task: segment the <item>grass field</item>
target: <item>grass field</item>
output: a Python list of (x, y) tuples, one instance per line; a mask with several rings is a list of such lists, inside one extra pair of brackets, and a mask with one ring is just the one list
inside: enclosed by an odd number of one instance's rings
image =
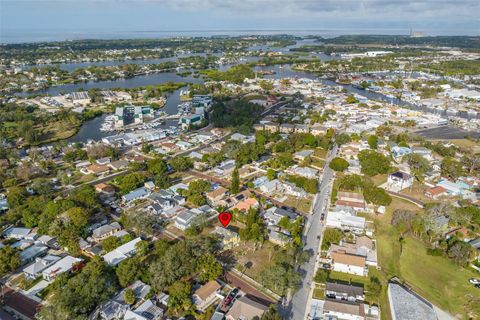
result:
[(316, 149), (315, 149), (313, 154), (312, 157), (313, 158), (315, 159), (315, 157), (320, 159), (325, 160), (325, 158), (328, 152), (328, 150), (318, 148)]
[(237, 260), (237, 269), (243, 271), (246, 264), (249, 267), (245, 270), (245, 274), (254, 279), (257, 280), (260, 273), (265, 269), (274, 265), (273, 259), (276, 249), (277, 251), (276, 247), (273, 243), (266, 241), (261, 248), (254, 250), (252, 245), (247, 244), (243, 243), (239, 246), (232, 249)]
[(312, 196), (308, 196), (308, 198), (302, 199), (291, 196), (288, 196), (284, 203), (287, 206), (293, 207), (302, 212), (306, 214), (308, 214), (310, 211), (312, 204)]
[[(390, 223), (392, 212), (397, 208), (403, 208), (413, 210), (419, 209), (411, 204), (395, 198), (386, 214), (376, 220), (376, 229), (378, 258), (381, 269), (379, 276), (384, 283), (393, 276), (397, 276), (404, 281), (418, 293), (442, 309), (449, 312), (453, 315), (463, 319), (468, 319), (468, 312), (475, 310), (480, 313), (480, 291), (469, 284), (468, 279), (474, 277), (479, 277), (474, 272), (460, 267), (444, 256), (432, 256), (428, 255), (424, 244), (419, 240), (408, 237), (403, 246), (403, 252), (400, 251), (399, 235)], [(382, 293), (380, 300), (382, 311), (382, 318), (390, 319), (389, 313), (385, 310), (388, 305), (387, 295)], [(472, 297), (477, 297), (478, 301), (472, 301)]]
[[(466, 139), (454, 139), (452, 140), (448, 140), (448, 142), (453, 144), (457, 146), (462, 149), (474, 151), (472, 152), (479, 152), (480, 150), (480, 145), (479, 143), (472, 140)], [(443, 142), (443, 140), (431, 140), (429, 141), (436, 142)]]

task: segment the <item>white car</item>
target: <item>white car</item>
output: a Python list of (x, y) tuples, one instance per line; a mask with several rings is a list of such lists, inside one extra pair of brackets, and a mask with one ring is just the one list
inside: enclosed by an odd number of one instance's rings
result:
[(472, 278), (468, 280), (470, 281), (469, 282), (475, 285), (480, 284), (480, 279)]

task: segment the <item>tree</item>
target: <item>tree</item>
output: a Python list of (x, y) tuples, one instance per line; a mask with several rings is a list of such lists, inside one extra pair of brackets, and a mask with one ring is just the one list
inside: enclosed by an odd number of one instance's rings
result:
[(332, 159), (329, 165), (329, 167), (333, 170), (338, 172), (342, 172), (346, 170), (349, 166), (349, 162), (344, 159), (340, 157), (335, 157), (337, 158)]
[(343, 239), (344, 235), (342, 231), (338, 229), (330, 228), (326, 228), (324, 233), (322, 245), (322, 250), (327, 250), (331, 245), (332, 244), (337, 244)]
[(111, 236), (102, 241), (102, 247), (104, 251), (109, 252), (115, 249), (121, 245), (122, 244), (119, 238), (115, 236)]
[(324, 283), (329, 279), (330, 275), (330, 271), (328, 270), (319, 268), (316, 273), (314, 277), (314, 281), (318, 283)]
[(124, 299), (125, 301), (128, 305), (132, 305), (135, 301), (135, 296), (134, 292), (131, 288), (127, 288), (125, 291), (124, 295)]
[(118, 266), (115, 272), (119, 283), (123, 287), (127, 287), (131, 283), (138, 278), (139, 272), (141, 265), (139, 258), (134, 257), (123, 260)]
[(211, 187), (210, 183), (206, 180), (198, 179), (198, 180), (191, 181), (189, 185), (188, 190), (183, 191), (182, 195), (186, 197), (188, 202), (189, 202), (197, 206), (200, 206), (206, 204), (206, 199), (204, 195), (204, 193), (209, 192)]
[(165, 189), (169, 187), (170, 187), (171, 183), (170, 179), (167, 173), (161, 173), (154, 176), (154, 180), (155, 186), (161, 189)]
[(139, 172), (133, 172), (121, 177), (118, 177), (115, 179), (121, 192), (125, 194), (139, 187), (143, 184), (145, 180), (145, 176)]
[(266, 175), (269, 181), (271, 181), (275, 179), (277, 174), (278, 173), (274, 170), (270, 168), (268, 170), (267, 168), (267, 172)]
[(127, 229), (133, 229), (138, 234), (153, 235), (153, 228), (157, 220), (150, 214), (143, 211), (137, 211), (134, 209), (129, 210), (124, 210), (121, 216), (121, 222), (123, 226)]
[(260, 319), (261, 320), (282, 320), (282, 316), (279, 313), (276, 307), (272, 304), (266, 312), (264, 312)]
[(391, 219), (391, 223), (402, 236), (406, 233), (410, 231), (412, 228), (412, 223), (416, 216), (416, 213), (412, 211), (403, 209), (398, 209), (394, 211)]
[(382, 285), (379, 279), (375, 276), (371, 276), (369, 281), (366, 286), (366, 290), (368, 294), (368, 296), (378, 299), (379, 296), (380, 298), (382, 287)]
[(21, 266), (20, 256), (18, 252), (10, 246), (6, 246), (0, 249), (0, 276), (2, 276), (16, 269)]
[(221, 264), (217, 261), (213, 255), (209, 254), (201, 257), (197, 265), (197, 272), (199, 273), (199, 277), (200, 281), (205, 282), (212, 280), (214, 280), (220, 276), (223, 272)]
[(453, 158), (449, 157), (445, 157), (442, 161), (441, 166), (441, 171), (442, 175), (446, 176), (454, 180), (463, 175), (464, 173), (463, 167), (461, 163)]
[(99, 207), (98, 195), (97, 194), (94, 187), (89, 185), (83, 185), (76, 189), (69, 197), (70, 200), (74, 201), (77, 205), (85, 208), (89, 211)]
[(269, 91), (273, 89), (273, 82), (271, 81), (263, 80), (263, 79), (259, 81), (259, 86), (265, 91)]
[(177, 281), (171, 285), (168, 289), (169, 295), (168, 304), (168, 308), (175, 314), (179, 315), (186, 310), (189, 310), (192, 306), (192, 302), (190, 299), (191, 285), (189, 282), (181, 281)]
[(351, 95), (347, 96), (347, 97), (345, 101), (348, 104), (354, 104), (359, 102), (359, 100), (354, 97), (356, 96), (352, 95)]
[(93, 310), (117, 291), (118, 287), (115, 276), (112, 271), (100, 257), (94, 257), (81, 271), (69, 279), (63, 278), (63, 285), (52, 288), (52, 296), (48, 308), (42, 308), (39, 315), (40, 318), (48, 320), (67, 319), (86, 319)]
[(167, 172), (168, 168), (166, 163), (165, 163), (163, 159), (159, 158), (154, 158), (156, 159), (152, 159), (147, 162), (147, 171), (153, 175), (163, 174)]
[(377, 149), (378, 145), (378, 137), (375, 135), (370, 135), (368, 138), (368, 143), (371, 149)]
[(360, 84), (361, 87), (363, 87), (361, 88), (365, 90), (366, 89), (369, 87), (370, 87), (371, 84), (370, 83), (366, 81), (362, 81)]
[(149, 249), (150, 246), (148, 241), (142, 240), (135, 244), (135, 247), (137, 255), (144, 256), (148, 253)]
[(271, 290), (280, 295), (285, 295), (289, 289), (296, 289), (301, 282), (301, 275), (297, 272), (293, 266), (287, 263), (283, 262), (278, 262), (273, 266), (266, 268), (260, 273), (259, 277), (262, 284)]
[(249, 240), (255, 243), (263, 242), (266, 238), (266, 230), (263, 219), (261, 218), (256, 209), (250, 208), (246, 215), (245, 223), (246, 227), (240, 230), (240, 237), (245, 240)]
[(160, 248), (155, 248), (156, 257), (154, 261), (150, 263), (149, 273), (151, 276), (151, 286), (158, 292), (165, 290), (169, 286), (182, 278), (192, 274), (197, 270), (197, 263), (203, 255), (212, 254), (214, 247), (218, 244), (210, 238), (196, 238), (188, 239), (170, 245), (163, 243)]
[(416, 153), (413, 153), (403, 156), (403, 160), (407, 162), (412, 170), (415, 176), (418, 180), (423, 180), (423, 175), (429, 170), (430, 166), (430, 165), (427, 159), (426, 159), (421, 155)]
[(355, 174), (351, 175), (347, 175), (339, 179), (339, 187), (342, 189), (350, 191), (355, 191), (361, 189), (362, 189), (365, 184), (363, 177), (359, 175)]
[(362, 173), (363, 173), (369, 176), (373, 176), (377, 174), (383, 174), (387, 173), (390, 169), (390, 160), (383, 155), (375, 151), (371, 150), (362, 150), (359, 154), (358, 158), (361, 166)]
[(24, 188), (20, 187), (13, 187), (9, 189), (8, 188), (7, 199), (10, 208), (14, 208), (23, 204), (26, 198), (26, 192)]
[(193, 160), (188, 157), (182, 156), (178, 156), (169, 160), (169, 165), (176, 171), (181, 172), (186, 171), (192, 168), (193, 168)]
[(235, 167), (232, 173), (230, 191), (232, 195), (236, 195), (240, 190), (240, 181), (239, 172), (237, 167)]
[(363, 194), (366, 202), (368, 203), (372, 203), (376, 205), (388, 206), (391, 203), (392, 199), (388, 193), (383, 189), (372, 185), (369, 185), (364, 187)]
[(336, 136), (335, 141), (338, 145), (341, 145), (346, 144), (351, 142), (352, 141), (351, 136), (345, 133), (341, 133)]
[(447, 253), (448, 257), (455, 261), (456, 263), (460, 265), (465, 266), (471, 261), (474, 256), (475, 252), (474, 248), (469, 244), (462, 241), (456, 241), (448, 248)]
[(463, 156), (461, 160), (462, 165), (466, 167), (468, 171), (469, 174), (473, 174), (475, 170), (479, 170), (480, 168), (480, 153), (474, 153), (467, 151), (466, 151)]

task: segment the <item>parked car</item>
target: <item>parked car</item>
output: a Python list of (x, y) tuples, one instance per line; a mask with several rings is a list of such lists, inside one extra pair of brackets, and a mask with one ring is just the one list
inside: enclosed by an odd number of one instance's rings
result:
[(469, 278), (469, 282), (475, 285), (479, 285), (480, 283), (480, 279), (475, 278), (471, 278), (470, 280)]

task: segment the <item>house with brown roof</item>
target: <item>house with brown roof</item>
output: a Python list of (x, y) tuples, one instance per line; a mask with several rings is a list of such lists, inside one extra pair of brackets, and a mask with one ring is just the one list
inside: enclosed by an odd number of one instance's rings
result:
[(364, 211), (366, 208), (366, 203), (362, 194), (358, 193), (348, 192), (343, 192), (339, 191), (337, 195), (337, 200), (335, 204), (337, 206), (346, 206), (351, 207), (356, 211)]
[(368, 271), (366, 263), (366, 258), (367, 257), (349, 253), (348, 254), (346, 250), (338, 249), (338, 251), (333, 251), (330, 255), (332, 260), (333, 266), (333, 270), (335, 271), (357, 275), (362, 276), (368, 276)]
[(99, 193), (104, 194), (108, 196), (113, 196), (115, 193), (115, 188), (112, 186), (104, 183), (100, 183), (96, 185), (95, 186), (95, 190)]
[(106, 165), (93, 164), (81, 170), (82, 173), (87, 174), (102, 175), (100, 174), (108, 173), (110, 170), (110, 168)]
[(251, 320), (257, 317), (259, 318), (268, 310), (268, 306), (262, 304), (251, 299), (246, 296), (243, 296), (235, 301), (233, 305), (230, 309), (226, 315), (226, 320)]
[(254, 198), (249, 198), (245, 200), (240, 202), (231, 209), (233, 210), (237, 209), (237, 210), (242, 212), (246, 212), (251, 208), (258, 208), (259, 204), (258, 200)]
[(425, 196), (428, 198), (436, 200), (437, 199), (447, 194), (447, 190), (444, 187), (440, 186), (435, 186), (425, 191)]
[(330, 319), (340, 319), (357, 320), (361, 320), (365, 319), (365, 314), (363, 304), (354, 302), (348, 302), (340, 301), (336, 300), (326, 299), (323, 309), (325, 318)]
[(371, 306), (367, 304), (356, 302), (343, 301), (341, 300), (326, 299), (323, 307), (323, 311), (324, 319), (331, 319), (354, 320), (380, 320), (380, 309), (376, 306)]
[(196, 290), (193, 295), (193, 301), (198, 310), (202, 311), (206, 309), (216, 300), (222, 297), (222, 296), (218, 294), (221, 286), (217, 281), (213, 280), (207, 283)]
[(222, 200), (228, 195), (229, 191), (229, 190), (223, 187), (220, 187), (206, 194), (206, 197), (209, 204), (213, 206), (218, 206), (220, 201)]
[(162, 149), (163, 149), (168, 152), (170, 152), (174, 151), (178, 148), (176, 144), (171, 142), (165, 142), (160, 145)]

